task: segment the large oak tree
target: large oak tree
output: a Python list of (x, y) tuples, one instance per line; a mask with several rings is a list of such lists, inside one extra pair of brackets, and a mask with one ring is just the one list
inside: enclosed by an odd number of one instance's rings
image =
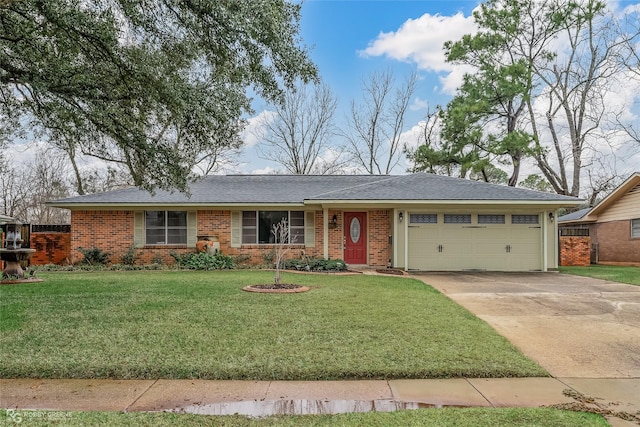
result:
[(131, 176), (132, 182), (145, 188), (186, 189), (192, 167), (208, 152), (219, 153), (221, 149), (238, 147), (243, 114), (251, 111), (249, 91), (270, 100), (280, 99), (284, 89), (300, 78), (307, 81), (316, 77), (317, 72), (299, 38), (299, 5), (285, 0), (220, 0), (198, 1), (159, 0), (16, 0), (0, 2), (0, 116), (15, 117), (28, 135), (41, 137), (69, 153), (72, 164), (78, 154), (90, 155), (122, 166)]

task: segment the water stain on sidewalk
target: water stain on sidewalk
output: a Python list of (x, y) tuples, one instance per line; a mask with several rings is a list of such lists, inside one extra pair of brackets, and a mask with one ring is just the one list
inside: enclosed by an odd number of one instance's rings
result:
[(298, 399), (296, 400), (252, 401), (230, 402), (200, 405), (193, 404), (171, 410), (165, 410), (165, 412), (185, 413), (203, 415), (241, 415), (258, 418), (279, 415), (330, 415), (347, 413), (380, 412), (391, 412), (401, 410), (421, 409), (435, 406), (416, 402), (404, 402), (392, 400), (316, 400)]

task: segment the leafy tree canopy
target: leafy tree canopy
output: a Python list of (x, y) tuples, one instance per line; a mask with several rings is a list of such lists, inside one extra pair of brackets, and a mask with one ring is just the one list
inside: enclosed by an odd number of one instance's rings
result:
[(22, 129), (46, 139), (69, 153), (82, 153), (120, 164), (129, 172), (134, 183), (148, 189), (160, 188), (185, 190), (195, 159), (204, 152), (238, 147), (243, 114), (251, 111), (247, 88), (270, 101), (280, 99), (284, 86), (291, 86), (298, 77), (306, 81), (316, 77), (317, 71), (299, 40), (299, 5), (283, 0), (221, 0), (199, 1), (160, 0), (4, 0), (0, 5), (0, 115), (18, 121)]

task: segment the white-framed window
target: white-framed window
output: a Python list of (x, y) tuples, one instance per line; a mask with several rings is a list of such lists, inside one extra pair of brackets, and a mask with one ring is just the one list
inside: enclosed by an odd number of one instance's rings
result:
[(149, 245), (164, 245), (187, 244), (187, 211), (145, 211), (145, 243)]
[(634, 238), (640, 238), (640, 218), (636, 219), (632, 219), (631, 222), (631, 237)]
[(305, 211), (242, 211), (242, 244), (275, 244), (275, 237), (272, 231), (273, 226), (285, 219), (289, 226), (289, 239), (292, 244), (305, 244)]

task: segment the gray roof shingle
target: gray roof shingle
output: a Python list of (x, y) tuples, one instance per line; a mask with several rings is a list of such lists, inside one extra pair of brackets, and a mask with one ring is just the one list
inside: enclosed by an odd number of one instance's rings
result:
[(457, 178), (421, 173), (392, 176), (384, 175), (232, 175), (225, 176), (215, 175), (206, 177), (190, 185), (190, 195), (159, 190), (154, 194), (133, 187), (125, 189), (55, 200), (52, 205), (104, 205), (115, 204), (139, 205), (156, 204), (160, 205), (199, 204), (300, 204), (306, 201), (345, 201), (349, 200), (360, 201), (368, 200), (373, 201), (451, 200), (522, 201), (562, 202), (575, 203), (578, 199), (572, 197)]
[(587, 215), (592, 209), (590, 206), (589, 208), (585, 208), (562, 216), (558, 218), (558, 223), (573, 221), (581, 219)]

